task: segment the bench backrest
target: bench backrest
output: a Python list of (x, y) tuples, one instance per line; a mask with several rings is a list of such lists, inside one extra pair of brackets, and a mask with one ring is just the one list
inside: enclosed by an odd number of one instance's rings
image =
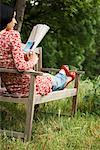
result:
[(37, 71), (41, 71), (42, 67), (42, 47), (39, 47), (34, 50), (36, 54), (37, 54), (39, 59), (38, 58), (38, 62), (35, 66), (34, 69)]

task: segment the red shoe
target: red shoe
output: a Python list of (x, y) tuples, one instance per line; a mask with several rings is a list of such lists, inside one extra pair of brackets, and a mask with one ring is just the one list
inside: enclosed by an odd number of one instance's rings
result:
[(66, 86), (72, 81), (74, 80), (76, 76), (76, 72), (69, 72), (70, 75), (68, 75), (72, 78), (67, 82)]
[(70, 72), (70, 75), (68, 76), (72, 77), (72, 80), (74, 80), (76, 76), (76, 72)]
[(66, 65), (62, 65), (61, 69), (65, 69), (64, 70), (67, 76), (70, 76), (69, 67)]

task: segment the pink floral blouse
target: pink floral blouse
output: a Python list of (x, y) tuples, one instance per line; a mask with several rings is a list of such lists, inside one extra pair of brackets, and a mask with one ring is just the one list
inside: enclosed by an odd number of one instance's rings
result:
[[(7, 68), (15, 68), (19, 71), (21, 71), (33, 69), (34, 60), (25, 61), (24, 57), (24, 53), (22, 49), (21, 48), (21, 41), (19, 32), (18, 32), (14, 30), (9, 30), (9, 31), (5, 29), (6, 30), (1, 31), (0, 34), (0, 67)], [(3, 73), (2, 75), (1, 73), (1, 78), (5, 85), (8, 92), (10, 93), (17, 94), (23, 96), (28, 96), (29, 90), (30, 79), (30, 75), (24, 74), (19, 74)], [(41, 95), (45, 95), (52, 91), (52, 85), (51, 78), (48, 76), (37, 76), (36, 79), (36, 93)]]

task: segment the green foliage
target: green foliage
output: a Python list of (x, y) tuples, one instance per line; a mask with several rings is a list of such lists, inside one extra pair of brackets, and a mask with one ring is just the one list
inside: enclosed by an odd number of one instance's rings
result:
[(16, 5), (15, 4), (16, 0), (1, 0), (1, 3), (12, 6)]
[(43, 49), (46, 49), (46, 51), (43, 50), (43, 61), (44, 67), (48, 66), (48, 67), (52, 66), (53, 67), (58, 67), (56, 66), (57, 62), (57, 57), (58, 53), (56, 48), (57, 46), (57, 39), (54, 39), (52, 42), (52, 35), (53, 37), (52, 33), (50, 36), (50, 33), (47, 37), (46, 36), (44, 40), (47, 41), (42, 44)]
[[(33, 5), (31, 4), (31, 0), (27, 0), (26, 7), (24, 19), (23, 26), (21, 34), (23, 43), (24, 42), (26, 42), (29, 35), (31, 31), (33, 26), (38, 23), (42, 23), (46, 24), (50, 26), (50, 30), (48, 34), (46, 36), (41, 43), (41, 44), (43, 48), (43, 65), (47, 67), (59, 67), (63, 64), (68, 64), (76, 67), (81, 70), (85, 70), (86, 74), (86, 76), (90, 76), (88, 77), (93, 78), (98, 75), (99, 75), (100, 71), (100, 61), (99, 57), (100, 45), (99, 43), (100, 39), (100, 1), (98, 0), (42, 0), (38, 0), (34, 1)], [(4, 2), (11, 5), (15, 3), (15, 1), (7, 0), (1, 0)]]
[(29, 32), (32, 28), (32, 26), (38, 23), (44, 23), (50, 26), (50, 30), (48, 35), (46, 35), (46, 38), (42, 41), (41, 45), (43, 46), (43, 50), (44, 66), (49, 67), (49, 66), (54, 67), (59, 67), (63, 64), (69, 64), (76, 67), (80, 69), (84, 69), (86, 71), (86, 75), (87, 75), (92, 78), (97, 74), (98, 76), (100, 67), (99, 64), (99, 57), (97, 60), (99, 49), (99, 38), (100, 36), (98, 31), (100, 26), (100, 8), (100, 2), (99, 0), (95, 1), (91, 0), (59, 0), (53, 1), (55, 0), (37, 0), (38, 4), (36, 5), (31, 6), (30, 2), (28, 0), (27, 4), (24, 21), (22, 32), (26, 37), (26, 40), (29, 34), (26, 34), (28, 30), (24, 28), (29, 28)]
[(80, 83), (79, 92), (78, 96), (80, 101), (79, 107), (82, 112), (86, 111), (90, 113), (95, 113), (99, 115), (100, 115), (100, 76), (96, 77), (98, 78), (94, 78), (96, 79), (92, 81), (88, 79), (87, 79)]

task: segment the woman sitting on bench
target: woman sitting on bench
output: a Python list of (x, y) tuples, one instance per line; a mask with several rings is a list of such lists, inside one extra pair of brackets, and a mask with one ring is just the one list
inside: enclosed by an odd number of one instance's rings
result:
[[(18, 31), (14, 30), (14, 27), (17, 22), (15, 18), (15, 14), (16, 14), (13, 9), (8, 6), (2, 5), (1, 6), (1, 19), (0, 26), (2, 30), (0, 33), (0, 67), (3, 68), (17, 69), (18, 71), (22, 71), (29, 70), (33, 69), (35, 64), (37, 64), (38, 60), (38, 58), (36, 54), (34, 52), (30, 54), (30, 53), (25, 54), (21, 47), (22, 48), (20, 35)], [(68, 66), (64, 65), (60, 68), (62, 69), (54, 76), (49, 74), (48, 75), (44, 73), (44, 75), (42, 76), (37, 76), (36, 79), (36, 93), (41, 95), (45, 95), (53, 91), (60, 90), (64, 89), (65, 85), (66, 85), (71, 82), (75, 78), (76, 74), (75, 72), (70, 72)], [(9, 93), (13, 93), (14, 94), (24, 96), (28, 96), (29, 91), (30, 75), (26, 74), (16, 74), (5, 73), (1, 74), (1, 79), (5, 85), (6, 88)], [(27, 57), (27, 61), (26, 59)]]

